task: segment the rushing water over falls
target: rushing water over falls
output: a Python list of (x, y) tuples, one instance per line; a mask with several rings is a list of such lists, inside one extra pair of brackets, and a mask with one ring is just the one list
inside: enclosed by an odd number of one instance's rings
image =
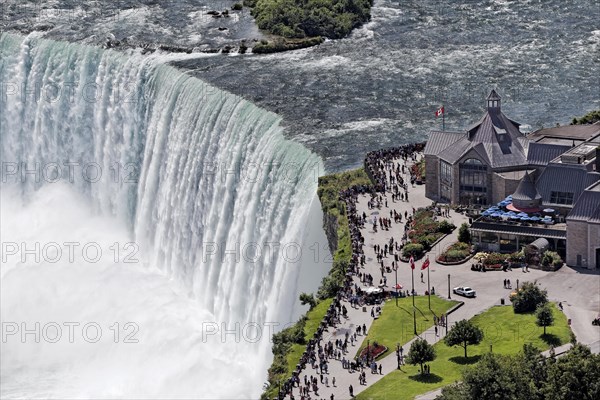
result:
[[(247, 398), (259, 395), (269, 358), (269, 334), (298, 315), (297, 292), (303, 289), (315, 290), (317, 282), (307, 282), (305, 264), (319, 265), (306, 255), (308, 214), (319, 212), (315, 199), (317, 179), (323, 168), (320, 158), (282, 135), (278, 117), (236, 96), (223, 92), (162, 63), (157, 57), (130, 56), (89, 47), (5, 34), (0, 37), (0, 81), (3, 89), (0, 104), (0, 125), (2, 173), (2, 321), (21, 331), (2, 343), (2, 396), (49, 397), (142, 397)], [(97, 343), (77, 331), (86, 323), (97, 324), (103, 333)], [(70, 333), (64, 322), (76, 323), (73, 343), (67, 338), (51, 344), (57, 330)], [(20, 333), (40, 322), (41, 340)], [(96, 258), (80, 250), (90, 243), (103, 254)], [(80, 241), (72, 261), (64, 243)], [(40, 258), (27, 254), (23, 246), (34, 249), (40, 245)], [(123, 341), (127, 334), (138, 342)], [(92, 379), (98, 373), (105, 379)]]

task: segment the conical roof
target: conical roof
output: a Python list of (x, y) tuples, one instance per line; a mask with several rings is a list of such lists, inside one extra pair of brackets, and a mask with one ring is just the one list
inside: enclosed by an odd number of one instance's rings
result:
[(517, 188), (516, 192), (512, 196), (513, 201), (517, 200), (526, 201), (540, 200), (541, 196), (537, 190), (534, 183), (533, 179), (530, 174), (526, 171)]

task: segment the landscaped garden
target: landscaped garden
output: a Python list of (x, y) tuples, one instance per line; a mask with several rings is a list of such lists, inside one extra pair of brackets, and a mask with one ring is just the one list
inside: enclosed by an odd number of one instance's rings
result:
[[(429, 375), (421, 375), (419, 366), (404, 365), (401, 369), (394, 371), (375, 384), (358, 395), (356, 399), (412, 399), (416, 396), (455, 382), (461, 380), (463, 370), (476, 364), (483, 354), (490, 352), (504, 354), (516, 354), (521, 351), (525, 343), (529, 343), (542, 350), (548, 349), (552, 346), (558, 346), (569, 342), (571, 338), (571, 332), (565, 316), (555, 305), (551, 303), (550, 308), (554, 321), (552, 326), (547, 327), (547, 334), (543, 335), (543, 328), (536, 324), (536, 313), (516, 314), (511, 306), (496, 306), (483, 313), (470, 320), (485, 333), (480, 344), (468, 346), (468, 357), (464, 358), (464, 351), (462, 347), (458, 346), (449, 347), (441, 340), (434, 345), (436, 356), (435, 360), (428, 363), (430, 371)], [(452, 315), (450, 317), (452, 327)]]
[(446, 249), (437, 259), (438, 262), (443, 263), (456, 263), (463, 262), (470, 256), (471, 252), (471, 246), (467, 243), (459, 242), (455, 242)]
[(408, 237), (411, 241), (403, 247), (402, 254), (403, 258), (409, 258), (411, 255), (416, 258), (421, 257), (424, 253), (430, 249), (433, 244), (444, 235), (452, 232), (457, 227), (446, 220), (434, 220), (434, 213), (431, 209), (421, 208), (416, 211), (413, 217), (411, 229), (408, 233)]
[[(385, 356), (394, 350), (399, 342), (402, 345), (411, 340), (414, 336), (413, 314), (412, 307), (412, 297), (398, 299), (398, 305), (397, 307), (395, 299), (389, 300), (385, 303), (381, 316), (374, 321), (370, 329), (357, 354), (367, 347), (367, 339), (370, 345), (376, 343), (384, 346), (388, 349), (381, 355)], [(453, 301), (449, 301), (434, 295), (431, 298), (431, 310), (429, 310), (428, 301), (428, 296), (415, 296), (417, 330), (419, 334), (433, 326), (433, 315), (439, 316), (445, 313), (459, 302)]]

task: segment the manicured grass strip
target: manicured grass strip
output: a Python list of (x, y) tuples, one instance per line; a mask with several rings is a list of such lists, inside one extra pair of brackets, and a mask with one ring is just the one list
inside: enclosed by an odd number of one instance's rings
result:
[[(276, 358), (273, 362), (272, 367), (277, 364), (279, 371), (276, 375), (270, 378), (270, 385), (260, 398), (272, 398), (276, 396), (278, 390), (277, 385), (277, 381), (289, 378), (296, 367), (303, 353), (306, 348), (306, 344), (291, 343), (283, 358)], [(298, 327), (299, 323), (303, 323), (303, 334), (306, 341), (312, 339), (333, 300), (332, 297), (319, 302), (315, 308), (306, 313), (306, 320), (302, 322), (302, 318), (294, 327)]]
[[(382, 309), (382, 313), (380, 317), (374, 321), (370, 329), (357, 354), (358, 355), (367, 344), (367, 340), (372, 344), (376, 342), (389, 348), (384, 354), (384, 356), (394, 351), (398, 342), (402, 345), (413, 339), (414, 335), (413, 310), (412, 305), (412, 297), (408, 297), (398, 299), (398, 307), (394, 299), (387, 301)], [(429, 309), (427, 296), (415, 296), (417, 332), (419, 334), (433, 326), (433, 315), (439, 316), (447, 311), (459, 302), (456, 301), (449, 301), (437, 296), (431, 296), (431, 311)], [(367, 312), (370, 312), (372, 306), (367, 306)]]
[[(312, 339), (332, 302), (334, 299), (327, 299), (322, 301), (312, 310), (307, 313), (307, 320), (304, 327), (304, 337), (307, 342)], [(291, 372), (295, 369), (307, 345), (302, 345), (294, 343), (291, 347), (291, 349), (286, 358), (287, 362), (287, 372), (286, 377), (291, 376)]]
[(422, 378), (419, 373), (419, 366), (406, 365), (386, 376), (381, 380), (357, 396), (358, 400), (392, 400), (412, 399), (417, 395), (425, 393), (460, 380), (464, 369), (476, 364), (482, 354), (490, 351), (490, 344), (493, 352), (503, 354), (515, 354), (519, 352), (525, 343), (530, 343), (542, 350), (549, 349), (550, 345), (559, 346), (570, 341), (570, 329), (565, 315), (557, 309), (555, 305), (551, 304), (555, 320), (554, 326), (548, 327), (546, 337), (543, 337), (543, 328), (535, 326), (535, 314), (514, 314), (512, 306), (496, 306), (472, 319), (484, 332), (485, 337), (481, 344), (468, 347), (468, 359), (463, 358), (464, 350), (460, 347), (448, 347), (441, 340), (434, 346), (437, 356), (436, 360), (430, 363), (431, 375)]

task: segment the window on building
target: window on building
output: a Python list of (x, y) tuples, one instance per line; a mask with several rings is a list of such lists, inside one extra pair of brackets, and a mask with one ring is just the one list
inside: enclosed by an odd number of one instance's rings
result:
[(451, 201), (452, 197), (453, 173), (452, 165), (444, 161), (440, 161), (440, 195), (443, 201)]
[(448, 163), (444, 161), (440, 161), (440, 178), (441, 182), (448, 184), (450, 187), (452, 184), (452, 175), (453, 173), (451, 164)]
[(574, 194), (570, 192), (565, 192), (553, 191), (551, 192), (550, 201), (551, 203), (555, 204), (572, 205), (573, 203), (573, 198)]
[(479, 194), (487, 192), (487, 166), (478, 160), (474, 159), (468, 159), (460, 165), (460, 190), (462, 194)]

